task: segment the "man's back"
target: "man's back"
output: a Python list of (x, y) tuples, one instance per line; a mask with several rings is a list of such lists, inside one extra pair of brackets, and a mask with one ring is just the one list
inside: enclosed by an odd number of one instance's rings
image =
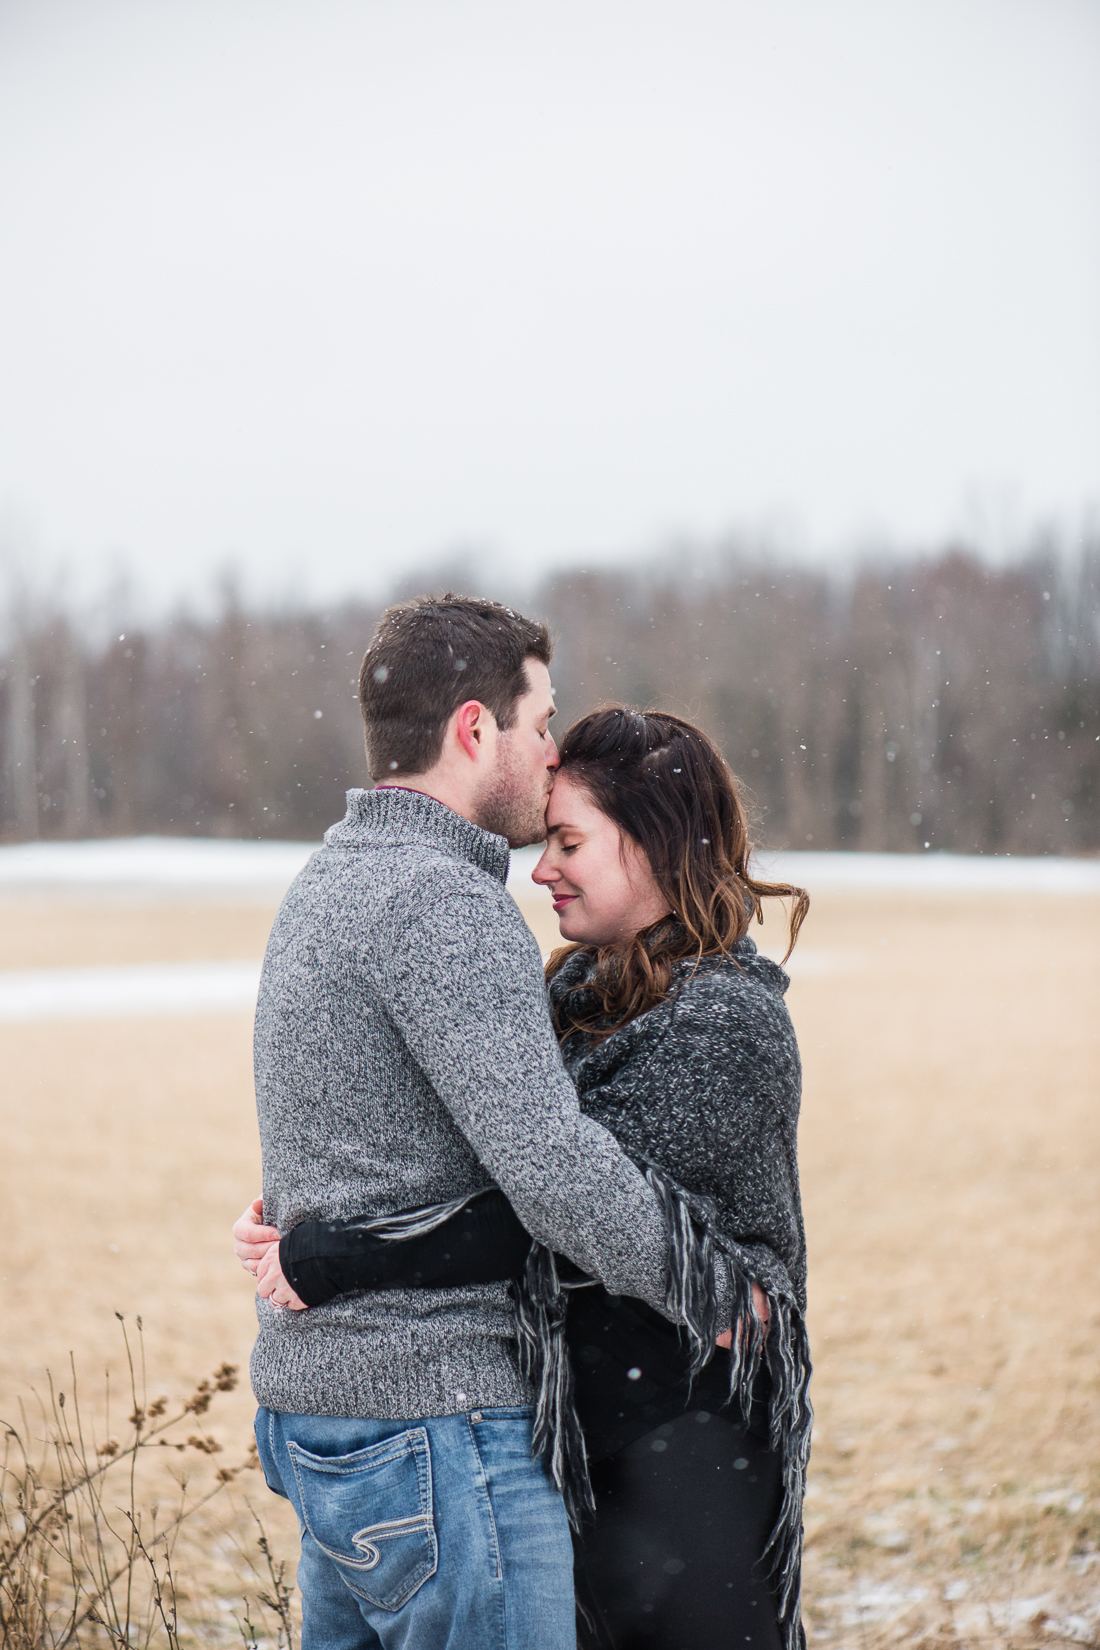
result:
[[(394, 1016), (412, 988), (394, 957), (396, 928), (429, 912), (443, 953), (451, 945), (460, 959), (474, 937), (498, 963), (509, 1015), (547, 1021), (542, 1047), (551, 1080), (560, 1072), (544, 1002), (538, 950), (505, 888), (507, 845), (434, 801), (403, 789), (349, 793), (349, 813), (292, 885), (273, 927), (263, 971), (256, 1021), (256, 1080), (264, 1164), (264, 1217), (285, 1232), (305, 1219), (384, 1213), (463, 1195), (489, 1183), (489, 1175), (412, 1054)], [(398, 1417), (527, 1403), (531, 1393), (515, 1367), (513, 1315), (505, 1284), (441, 1291), (400, 1291), (350, 1297), (304, 1313), (282, 1313), (260, 1301), (260, 1332), (251, 1369), (257, 1398), (269, 1408), (303, 1414)], [(457, 1058), (473, 1062), (502, 1003), (464, 1001), (467, 983), (456, 968), (454, 1015), (447, 1028)]]

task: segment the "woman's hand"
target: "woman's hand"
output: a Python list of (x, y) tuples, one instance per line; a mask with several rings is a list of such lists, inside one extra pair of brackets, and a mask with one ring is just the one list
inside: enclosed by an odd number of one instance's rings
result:
[(275, 1305), (293, 1310), (309, 1309), (284, 1278), (279, 1258), (280, 1231), (262, 1223), (262, 1198), (257, 1198), (242, 1214), (233, 1227), (234, 1251), (242, 1266), (257, 1278), (257, 1295)]
[[(770, 1309), (767, 1297), (759, 1285), (754, 1280), (751, 1285), (753, 1303), (756, 1315), (763, 1325), (764, 1333), (766, 1338), (770, 1315)], [(732, 1328), (717, 1338), (717, 1345), (721, 1348), (728, 1350), (732, 1348)]]
[(286, 1280), (281, 1267), (278, 1243), (267, 1245), (266, 1254), (256, 1263), (257, 1295), (270, 1301), (274, 1305), (297, 1311), (309, 1309)]
[(256, 1275), (259, 1262), (268, 1252), (273, 1244), (277, 1250), (280, 1234), (276, 1228), (262, 1225), (263, 1205), (262, 1198), (256, 1198), (233, 1225), (234, 1251), (243, 1268)]

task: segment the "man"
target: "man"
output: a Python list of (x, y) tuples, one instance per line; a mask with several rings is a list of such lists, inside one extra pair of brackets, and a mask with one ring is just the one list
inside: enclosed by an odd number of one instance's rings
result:
[[(505, 1191), (527, 1229), (611, 1289), (665, 1304), (665, 1230), (653, 1193), (610, 1135), (581, 1114), (551, 1031), (538, 948), (505, 888), (509, 849), (541, 840), (557, 754), (548, 726), (554, 712), (547, 629), (497, 604), (450, 596), (394, 607), (383, 616), (361, 667), (360, 690), (373, 790), (348, 792), (348, 812), (293, 884), (272, 928), (257, 1005), (255, 1056), (267, 1223), (285, 1232), (303, 1220), (389, 1212), (459, 1198), (493, 1181)], [(260, 1456), (270, 1487), (293, 1500), (302, 1528), (303, 1650), (571, 1650), (575, 1643), (570, 1539), (562, 1503), (531, 1450), (531, 1391), (517, 1370), (513, 1308), (505, 1284), (352, 1296), (300, 1313), (258, 1301), (259, 1333), (252, 1361)]]

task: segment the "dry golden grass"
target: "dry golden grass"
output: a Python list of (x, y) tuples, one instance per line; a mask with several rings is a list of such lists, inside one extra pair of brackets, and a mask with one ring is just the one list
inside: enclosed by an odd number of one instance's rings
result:
[[(1095, 1637), (1100, 1616), (1100, 1378), (1100, 1218), (1100, 900), (866, 895), (817, 897), (801, 943), (807, 959), (789, 994), (806, 1066), (801, 1164), (810, 1254), (817, 1430), (808, 1513), (807, 1605), (811, 1634), (862, 1648), (886, 1640), (1023, 1644)], [(245, 1365), (253, 1331), (249, 1284), (228, 1253), (228, 1224), (259, 1186), (247, 1015), (1, 1027), (4, 1253), (0, 1269), (0, 1416), (73, 1351), (85, 1372), (120, 1362), (115, 1311), (143, 1318), (154, 1384), (182, 1394), (223, 1359)], [(271, 913), (256, 908), (23, 902), (0, 910), (0, 963), (8, 967), (259, 955)], [(236, 1630), (215, 1623), (244, 1585), (249, 1497), (262, 1511), (282, 1552), (294, 1547), (287, 1512), (254, 1477), (241, 1479), (180, 1560), (199, 1636), (213, 1643)], [(244, 1389), (225, 1398), (211, 1429), (235, 1460), (247, 1445), (250, 1405)], [(545, 906), (523, 904), (544, 945), (557, 938)]]
[[(5, 1211), (4, 1252), (0, 1267), (0, 1420), (14, 1418), (20, 1397), (46, 1390), (48, 1370), (62, 1389), (70, 1391), (69, 1352), (74, 1353), (87, 1411), (96, 1412), (100, 1438), (117, 1435), (130, 1406), (116, 1310), (142, 1322), (151, 1396), (183, 1397), (223, 1359), (241, 1367), (241, 1386), (218, 1400), (202, 1430), (224, 1446), (220, 1456), (167, 1452), (157, 1495), (167, 1507), (177, 1494), (168, 1473), (189, 1475), (193, 1494), (204, 1493), (217, 1466), (245, 1458), (255, 1406), (247, 1389), (247, 1362), (255, 1327), (250, 1284), (231, 1256), (229, 1225), (259, 1188), (259, 1157), (252, 1092), (250, 1017), (243, 1015), (47, 1023), (0, 1027), (3, 1151), (0, 1155), (0, 1205)], [(0, 909), (3, 965), (17, 967), (249, 957), (261, 953), (274, 910), (248, 907), (74, 903), (67, 919), (64, 904), (18, 901)], [(293, 1564), (297, 1529), (288, 1509), (253, 1472), (244, 1474), (180, 1534), (175, 1564), (182, 1619), (203, 1643), (238, 1642), (242, 1596), (263, 1586), (251, 1504), (259, 1511), (278, 1555)], [(103, 1411), (103, 1372), (109, 1367), (114, 1398), (110, 1418)]]
[(119, 898), (108, 904), (98, 899), (24, 898), (9, 898), (0, 905), (0, 969), (249, 959), (262, 955), (275, 910), (269, 903), (239, 905), (213, 899), (200, 903), (181, 900), (173, 904), (151, 906), (135, 898)]
[(910, 1591), (909, 1629), (987, 1632), (1096, 1634), (1096, 1620), (1065, 1623), (1099, 1592), (1089, 1569), (1100, 1540), (1100, 1414), (1096, 1356), (1100, 1309), (1098, 1249), (1100, 902), (1061, 900), (1038, 910), (1017, 899), (973, 896), (963, 900), (820, 899), (805, 940), (850, 953), (850, 969), (792, 985), (791, 998), (806, 1063), (802, 1158), (812, 1284), (811, 1329), (817, 1356), (816, 1404), (820, 1421), (808, 1514), (810, 1619), (834, 1626), (859, 1615), (851, 1595), (863, 1593), (871, 1617), (893, 1614)]

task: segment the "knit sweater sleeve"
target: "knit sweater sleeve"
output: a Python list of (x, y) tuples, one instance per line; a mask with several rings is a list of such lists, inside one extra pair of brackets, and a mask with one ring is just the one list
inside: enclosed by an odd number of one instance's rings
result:
[(665, 1226), (657, 1199), (637, 1168), (606, 1129), (581, 1113), (576, 1092), (564, 1069), (550, 1021), (538, 949), (509, 895), (460, 875), (444, 888), (435, 876), (389, 903), (378, 984), (379, 996), (410, 1051), (466, 1139), (532, 1235), (569, 1258), (613, 1293), (634, 1295), (664, 1312), (667, 1282)]

